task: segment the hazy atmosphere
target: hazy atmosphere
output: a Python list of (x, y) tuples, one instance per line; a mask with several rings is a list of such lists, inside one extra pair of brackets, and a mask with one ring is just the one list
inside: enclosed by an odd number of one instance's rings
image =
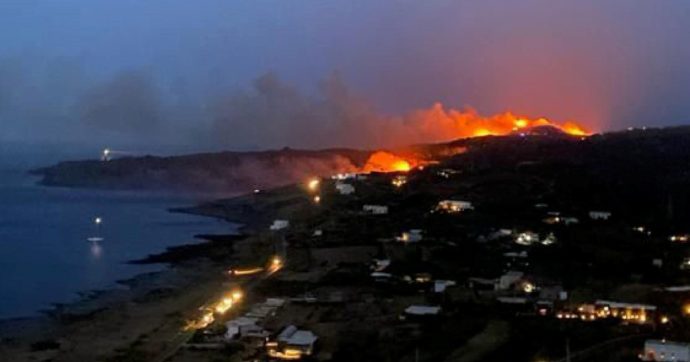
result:
[(578, 122), (595, 132), (637, 125), (674, 125), (690, 120), (690, 48), (684, 45), (690, 32), (690, 1), (581, 1), (566, 3), (547, 1), (348, 1), (113, 1), (76, 0), (54, 1), (0, 1), (0, 142), (75, 144), (88, 147), (120, 147), (137, 152), (155, 150), (259, 149), (288, 146), (309, 148), (339, 146), (371, 147), (445, 139), (441, 133), (423, 128), (431, 115), (471, 107), (484, 116), (509, 111), (520, 115)]
[(0, 0), (0, 361), (25, 362), (393, 361), (410, 362), (690, 362), (690, 0), (55, 0)]

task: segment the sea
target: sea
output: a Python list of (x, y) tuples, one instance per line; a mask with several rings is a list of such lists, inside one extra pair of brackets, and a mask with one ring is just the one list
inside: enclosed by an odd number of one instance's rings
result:
[[(0, 320), (35, 316), (55, 303), (68, 303), (78, 300), (80, 293), (116, 287), (117, 281), (133, 277), (138, 274), (163, 269), (164, 265), (134, 265), (126, 262), (164, 251), (167, 247), (198, 242), (192, 237), (196, 234), (235, 233), (238, 225), (206, 217), (168, 212), (168, 208), (193, 205), (205, 199), (197, 195), (91, 190), (38, 186), (36, 177), (28, 174), (28, 168), (40, 165), (40, 161), (16, 163), (16, 159), (23, 159), (23, 154), (0, 149), (3, 153), (0, 158)], [(94, 221), (100, 217), (100, 225)]]

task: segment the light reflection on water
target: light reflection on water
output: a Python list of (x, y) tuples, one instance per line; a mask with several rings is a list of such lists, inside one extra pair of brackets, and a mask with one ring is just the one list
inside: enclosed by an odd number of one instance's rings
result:
[(100, 259), (101, 256), (103, 252), (103, 249), (99, 241), (95, 241), (91, 242), (91, 255), (92, 255), (94, 259)]

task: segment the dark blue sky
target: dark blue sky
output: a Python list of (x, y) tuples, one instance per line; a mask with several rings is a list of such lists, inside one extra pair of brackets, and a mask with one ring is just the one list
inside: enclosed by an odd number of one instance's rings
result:
[[(323, 146), (313, 142), (303, 127), (322, 120), (311, 115), (299, 124), (302, 132), (295, 132), (292, 120), (321, 110), (323, 83), (335, 70), (348, 89), (346, 105), (367, 108), (354, 114), (370, 115), (371, 108), (387, 115), (398, 115), (442, 101), (448, 107), (472, 106), (487, 115), (507, 110), (530, 116), (545, 116), (563, 120), (577, 120), (599, 131), (637, 125), (666, 125), (690, 123), (690, 0), (551, 1), (547, 0), (461, 1), (341, 1), (115, 0), (4, 0), (0, 2), (0, 140), (79, 142), (94, 144), (172, 144), (191, 147), (198, 145), (232, 148), (296, 146)], [(284, 96), (277, 102), (252, 99), (254, 79), (273, 71), (266, 100)], [(238, 114), (252, 121), (218, 127), (218, 122), (236, 122)], [(351, 135), (335, 141), (338, 145), (352, 143)], [(287, 111), (286, 120), (275, 118)]]

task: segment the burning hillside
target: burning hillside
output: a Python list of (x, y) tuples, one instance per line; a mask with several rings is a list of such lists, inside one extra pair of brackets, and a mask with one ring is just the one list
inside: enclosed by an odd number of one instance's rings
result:
[(479, 114), (476, 110), (469, 108), (464, 110), (446, 109), (441, 103), (437, 103), (429, 109), (416, 111), (407, 116), (402, 123), (407, 134), (416, 134), (419, 140), (410, 143), (425, 141), (449, 141), (454, 139), (495, 135), (505, 135), (517, 132), (526, 132), (537, 127), (548, 126), (552, 127), (570, 135), (577, 136), (589, 135), (591, 133), (584, 127), (571, 121), (561, 123), (552, 121), (544, 117), (534, 118), (519, 116), (509, 111), (486, 117)]
[(353, 92), (336, 74), (326, 79), (319, 89), (321, 93), (316, 96), (307, 96), (294, 87), (283, 82), (275, 74), (268, 74), (256, 79), (253, 92), (223, 100), (216, 109), (214, 135), (238, 145), (250, 140), (255, 144), (266, 148), (288, 146), (316, 149), (340, 146), (364, 149), (392, 149), (414, 144), (446, 142), (464, 138), (491, 135), (505, 135), (514, 132), (520, 132), (542, 126), (550, 126), (572, 135), (581, 136), (589, 133), (585, 126), (572, 122), (555, 122), (546, 118), (532, 118), (508, 111), (486, 117), (472, 108), (454, 108), (435, 103), (429, 107), (417, 109), (398, 115), (381, 114), (368, 99)]
[(381, 151), (377, 151), (370, 156), (361, 171), (366, 173), (373, 172), (407, 172), (419, 164), (419, 161), (411, 158), (404, 158), (391, 152)]
[[(556, 123), (544, 118), (530, 119), (507, 112), (489, 117), (482, 117), (472, 110), (445, 110), (439, 103), (428, 110), (414, 112), (402, 119), (382, 118), (369, 122), (363, 120), (347, 131), (352, 133), (356, 130), (365, 138), (373, 134), (387, 140), (376, 145), (395, 144), (401, 146), (389, 148), (378, 148), (373, 151), (362, 151), (350, 149), (330, 149), (319, 151), (298, 151), (289, 149), (261, 152), (232, 152), (161, 158), (151, 157), (126, 157), (105, 161), (66, 162), (37, 171), (43, 176), (42, 183), (51, 185), (74, 186), (100, 188), (137, 188), (199, 189), (227, 193), (242, 192), (258, 188), (270, 188), (300, 181), (309, 176), (327, 176), (339, 173), (360, 172), (405, 172), (472, 149), (473, 138), (492, 135), (498, 136), (516, 134), (532, 135), (539, 137), (583, 136), (588, 134), (587, 130), (575, 123)], [(428, 141), (438, 142), (453, 141), (459, 142), (424, 144)], [(375, 129), (377, 120), (382, 127)]]
[[(453, 109), (446, 111), (440, 103), (428, 110), (414, 112), (403, 124), (405, 129), (390, 133), (391, 137), (396, 137), (403, 133), (402, 140), (413, 136), (403, 135), (408, 132), (412, 132), (422, 139), (427, 139), (447, 141), (488, 136), (500, 136), (513, 134), (536, 135), (544, 136), (549, 135), (587, 136), (591, 133), (583, 127), (573, 122), (556, 123), (545, 118), (534, 118), (520, 117), (510, 112), (506, 112), (488, 117), (482, 117), (473, 110), (459, 111)], [(431, 158), (420, 155), (413, 151), (401, 152), (377, 151), (372, 154), (362, 168), (360, 172), (406, 172), (413, 168), (431, 162), (439, 156), (445, 157), (464, 152), (466, 148), (462, 147), (454, 150), (445, 149), (435, 153)], [(418, 142), (412, 139), (409, 143)]]

